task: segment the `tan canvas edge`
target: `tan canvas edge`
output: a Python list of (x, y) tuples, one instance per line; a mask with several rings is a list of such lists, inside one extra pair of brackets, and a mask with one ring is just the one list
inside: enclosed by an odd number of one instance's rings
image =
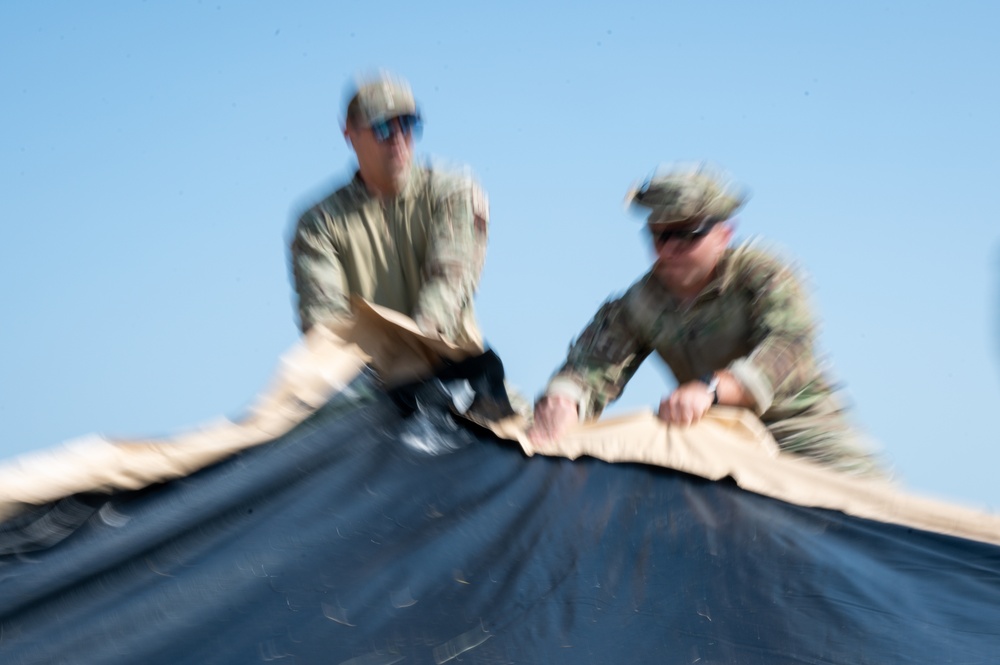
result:
[(749, 410), (729, 407), (714, 407), (702, 421), (691, 427), (672, 426), (660, 421), (650, 410), (574, 427), (559, 443), (541, 450), (533, 446), (513, 422), (499, 424), (493, 430), (501, 437), (519, 441), (527, 454), (557, 455), (574, 459), (585, 455), (611, 462), (639, 462), (673, 469), (712, 480), (731, 477), (742, 489), (797, 505), (835, 510), (858, 517), (916, 528), (1000, 545), (1000, 516), (946, 502), (912, 495), (891, 482), (855, 478), (788, 454), (781, 454), (766, 428)]
[[(25, 504), (41, 504), (79, 492), (135, 489), (194, 472), (240, 450), (282, 436), (355, 378), (365, 364), (371, 364), (389, 385), (425, 377), (442, 358), (459, 359), (482, 350), (478, 347), (460, 348), (439, 339), (424, 337), (408, 317), (356, 300), (354, 320), (330, 327), (317, 327), (283, 357), (270, 387), (239, 422), (221, 421), (175, 437), (158, 440), (109, 441), (99, 437), (84, 438), (53, 449), (25, 455), (0, 465), (0, 520), (13, 515)], [(519, 442), (526, 454), (558, 455), (574, 459), (585, 455), (611, 462), (638, 462), (669, 468), (713, 480), (730, 477), (743, 489), (794, 504), (836, 510), (859, 517), (922, 529), (1000, 545), (1000, 517), (941, 501), (914, 496), (889, 483), (852, 478), (777, 451), (775, 443), (758, 419), (748, 410), (716, 407), (697, 425), (685, 428), (666, 425), (648, 411), (576, 426), (558, 445), (540, 451), (526, 438), (520, 418), (485, 424), (502, 438)]]
[(353, 302), (354, 319), (329, 326), (316, 326), (282, 358), (270, 384), (238, 422), (221, 419), (185, 433), (161, 439), (108, 440), (98, 435), (84, 436), (53, 448), (26, 454), (0, 464), (0, 521), (18, 513), (24, 505), (39, 505), (80, 492), (106, 492), (139, 489), (155, 483), (187, 475), (249, 447), (269, 441), (290, 431), (354, 379), (367, 362), (372, 365), (387, 384), (403, 383), (429, 374), (441, 358), (457, 359), (481, 352), (481, 346), (461, 347), (422, 335), (410, 318), (359, 299)]

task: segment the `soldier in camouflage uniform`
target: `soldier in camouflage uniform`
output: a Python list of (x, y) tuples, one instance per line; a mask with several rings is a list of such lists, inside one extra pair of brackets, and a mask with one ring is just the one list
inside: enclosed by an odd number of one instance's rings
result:
[(411, 316), (422, 330), (457, 343), (482, 343), (472, 303), (484, 262), (487, 237), (488, 199), (470, 174), (444, 171), (413, 163), (412, 145), (421, 128), (421, 117), (408, 83), (387, 73), (361, 83), (347, 105), (343, 133), (357, 156), (358, 171), (351, 181), (309, 209), (299, 218), (291, 245), (291, 266), (298, 298), (299, 323), (304, 332), (314, 325), (333, 321), (349, 314), (349, 296), (356, 294), (372, 302)]
[(597, 418), (618, 396), (645, 358), (654, 351), (668, 364), (679, 386), (660, 403), (659, 418), (683, 426), (698, 421), (714, 403), (754, 409), (783, 450), (843, 471), (867, 476), (885, 473), (850, 423), (830, 384), (819, 368), (814, 350), (815, 324), (799, 282), (788, 265), (750, 244), (731, 248), (732, 227), (726, 222), (746, 199), (732, 184), (703, 165), (693, 169), (678, 169), (652, 178), (630, 193), (627, 202), (648, 210), (647, 222), (657, 256), (654, 266), (620, 297), (607, 301), (570, 348), (566, 362), (553, 377), (535, 408), (535, 422), (528, 434), (539, 445), (558, 438), (572, 422)]

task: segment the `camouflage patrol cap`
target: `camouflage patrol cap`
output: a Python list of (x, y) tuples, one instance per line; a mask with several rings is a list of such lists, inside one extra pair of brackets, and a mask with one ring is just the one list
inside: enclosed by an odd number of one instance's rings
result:
[(651, 226), (662, 226), (693, 221), (722, 221), (732, 216), (746, 201), (747, 194), (720, 172), (706, 164), (700, 164), (693, 167), (675, 167), (666, 172), (657, 174), (633, 187), (626, 196), (625, 204), (649, 209), (647, 224)]
[(374, 77), (359, 81), (351, 96), (346, 109), (346, 118), (349, 123), (368, 126), (381, 121), (404, 115), (420, 115), (410, 86), (403, 78), (383, 72)]

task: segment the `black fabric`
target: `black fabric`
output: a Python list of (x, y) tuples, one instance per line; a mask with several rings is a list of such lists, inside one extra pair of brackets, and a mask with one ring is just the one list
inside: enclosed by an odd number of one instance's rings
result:
[[(405, 384), (390, 390), (389, 395), (401, 410), (401, 414), (405, 417), (421, 409), (421, 405), (433, 404), (458, 413), (468, 413), (484, 421), (497, 421), (514, 414), (504, 383), (504, 371), (501, 359), (493, 350), (488, 349), (480, 355), (457, 361), (444, 360), (432, 379)], [(473, 399), (467, 408), (455, 409), (456, 392), (467, 387)]]
[(524, 456), (519, 449), (457, 426), (441, 405), (416, 406), (406, 414), (367, 377), (288, 435), (180, 480), (113, 497), (77, 497), (32, 511), (0, 527), (0, 663), (235, 664), (259, 663), (379, 665), (394, 663), (666, 663), (670, 664), (935, 663), (1000, 663), (1000, 548), (782, 503), (742, 491), (730, 482), (710, 482), (675, 472), (637, 465)]

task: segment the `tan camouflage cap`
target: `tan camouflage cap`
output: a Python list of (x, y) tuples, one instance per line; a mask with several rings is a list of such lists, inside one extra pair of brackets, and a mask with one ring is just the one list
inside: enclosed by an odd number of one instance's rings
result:
[(402, 78), (384, 72), (374, 77), (359, 81), (346, 109), (346, 120), (365, 126), (402, 115), (419, 115), (416, 103), (410, 85)]
[(646, 222), (651, 226), (660, 226), (693, 221), (722, 221), (732, 216), (746, 201), (747, 194), (718, 170), (704, 163), (694, 166), (674, 167), (663, 173), (658, 173), (633, 187), (626, 196), (626, 206), (637, 206), (650, 210)]

